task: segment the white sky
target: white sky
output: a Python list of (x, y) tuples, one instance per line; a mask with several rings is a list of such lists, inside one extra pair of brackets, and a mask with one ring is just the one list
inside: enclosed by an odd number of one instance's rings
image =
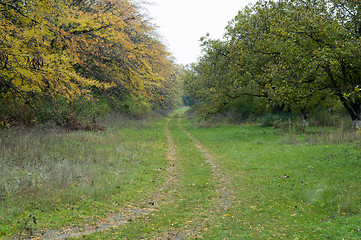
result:
[(158, 32), (162, 37), (164, 42), (179, 64), (187, 64), (196, 61), (201, 51), (199, 39), (209, 33), (211, 38), (216, 39), (222, 38), (229, 21), (233, 19), (242, 8), (249, 4), (254, 4), (257, 0), (148, 0), (154, 5), (147, 5), (150, 17), (154, 19), (153, 22), (159, 27)]

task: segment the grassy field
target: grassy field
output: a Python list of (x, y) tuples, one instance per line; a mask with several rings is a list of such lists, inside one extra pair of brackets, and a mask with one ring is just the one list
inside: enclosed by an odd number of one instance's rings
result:
[[(94, 133), (89, 132), (31, 131), (0, 131), (0, 238), (6, 238), (32, 235), (41, 239), (62, 234), (67, 239), (83, 236), (87, 239), (361, 239), (361, 163), (360, 138), (353, 133), (329, 128), (309, 128), (302, 132), (261, 127), (257, 125), (227, 125), (207, 127), (200, 127), (196, 120), (184, 117), (184, 108), (165, 118), (152, 119), (146, 122), (115, 119), (106, 132)], [(52, 235), (47, 235), (50, 229), (55, 229)]]
[[(68, 132), (41, 130), (16, 131), (10, 130), (3, 130), (0, 134), (1, 138), (0, 149), (0, 239), (21, 233), (28, 234), (32, 230), (60, 229), (64, 227), (90, 225), (102, 219), (110, 212), (114, 212), (127, 205), (135, 203), (139, 204), (151, 192), (156, 190), (164, 180), (164, 167), (167, 163), (166, 154), (166, 140), (163, 128), (165, 119), (147, 122), (122, 119), (115, 119), (116, 123), (105, 132)], [(29, 218), (30, 214), (36, 218), (36, 224)]]

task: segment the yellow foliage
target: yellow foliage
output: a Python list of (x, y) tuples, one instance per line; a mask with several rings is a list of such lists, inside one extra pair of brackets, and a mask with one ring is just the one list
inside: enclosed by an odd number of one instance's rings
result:
[(43, 95), (55, 99), (59, 97), (68, 99), (69, 103), (80, 97), (87, 99), (92, 99), (92, 89), (101, 89), (109, 94), (120, 90), (122, 94), (133, 96), (143, 97), (154, 104), (164, 98), (163, 94), (174, 94), (173, 86), (166, 83), (177, 78), (173, 71), (174, 67), (164, 46), (156, 39), (153, 26), (147, 22), (135, 4), (129, 1), (106, 0), (90, 6), (86, 1), (44, 0), (27, 1), (22, 4), (11, 5), (12, 1), (6, 0), (0, 4), (0, 36), (1, 40), (0, 45), (0, 87), (7, 89), (0, 97), (4, 99), (16, 99), (26, 104), (36, 105), (39, 97)]

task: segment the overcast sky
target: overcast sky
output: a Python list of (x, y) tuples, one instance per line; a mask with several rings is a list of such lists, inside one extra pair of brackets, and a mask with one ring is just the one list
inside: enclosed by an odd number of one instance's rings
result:
[(153, 4), (147, 6), (150, 17), (154, 18), (153, 22), (159, 27), (158, 31), (162, 37), (164, 43), (168, 46), (168, 50), (172, 53), (175, 58), (177, 63), (184, 64), (195, 62), (200, 54), (200, 44), (199, 39), (209, 33), (211, 38), (221, 39), (225, 31), (224, 29), (227, 25), (229, 21), (233, 19), (240, 10), (247, 5), (255, 3), (257, 0), (148, 0)]

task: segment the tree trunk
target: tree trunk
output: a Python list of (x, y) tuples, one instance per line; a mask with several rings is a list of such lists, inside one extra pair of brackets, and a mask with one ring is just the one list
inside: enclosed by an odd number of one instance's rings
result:
[(348, 113), (351, 118), (352, 122), (352, 126), (354, 130), (360, 125), (361, 121), (361, 99), (360, 99), (353, 100), (347, 99), (341, 95), (342, 96), (339, 96), (341, 101), (343, 105), (346, 109)]
[(361, 119), (361, 106), (360, 104), (352, 103), (346, 103), (348, 104), (343, 103), (343, 104), (350, 116), (352, 121), (360, 121)]
[(302, 107), (301, 111), (303, 118), (303, 125), (304, 127), (308, 127), (309, 125), (309, 117), (307, 109), (303, 108)]

